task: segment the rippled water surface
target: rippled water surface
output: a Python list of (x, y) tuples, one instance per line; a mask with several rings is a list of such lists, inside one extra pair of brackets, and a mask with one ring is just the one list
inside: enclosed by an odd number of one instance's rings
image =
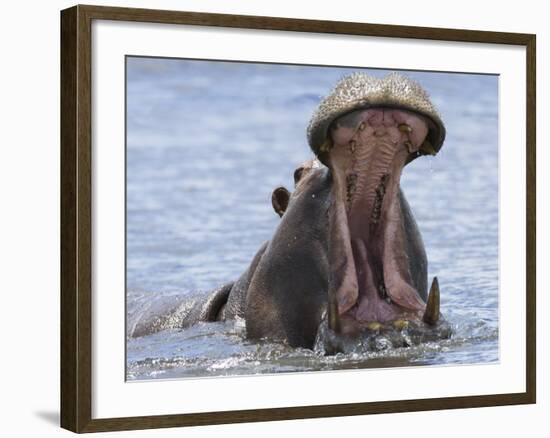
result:
[[(281, 184), (292, 190), (294, 168), (311, 156), (304, 132), (314, 108), (340, 77), (357, 69), (175, 60), (144, 58), (127, 58), (127, 376), (129, 380), (415, 365), (484, 363), (498, 360), (498, 84), (497, 76), (407, 72), (427, 89), (446, 123), (447, 138), (441, 152), (434, 158), (422, 157), (405, 168), (401, 182), (423, 236), (428, 257), (430, 278), (437, 274), (441, 288), (442, 312), (455, 329), (452, 339), (414, 347), (327, 357), (309, 350), (293, 349), (278, 344), (246, 341), (244, 322), (202, 323), (185, 330), (178, 329), (177, 320), (163, 322), (162, 330), (138, 333), (134, 329), (146, 319), (165, 315), (176, 307), (184, 308), (195, 296), (241, 275), (262, 243), (271, 236), (279, 221), (271, 206), (271, 191)], [(386, 71), (368, 70), (372, 75), (386, 75)]]

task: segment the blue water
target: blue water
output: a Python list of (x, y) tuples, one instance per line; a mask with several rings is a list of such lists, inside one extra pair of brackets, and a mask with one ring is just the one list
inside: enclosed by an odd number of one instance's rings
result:
[[(442, 312), (455, 328), (452, 340), (412, 348), (327, 358), (307, 350), (293, 350), (277, 344), (248, 342), (243, 336), (243, 322), (203, 324), (182, 331), (178, 327), (177, 312), (153, 325), (156, 329), (136, 338), (134, 328), (153, 315), (167, 315), (176, 307), (182, 312), (193, 296), (240, 276), (261, 244), (270, 238), (279, 221), (271, 206), (271, 191), (281, 184), (292, 190), (294, 168), (311, 156), (304, 133), (313, 110), (340, 77), (358, 69), (141, 58), (127, 58), (127, 378), (146, 379), (408, 365), (485, 363), (498, 360), (498, 82), (497, 76), (416, 72), (403, 72), (421, 83), (440, 111), (447, 128), (446, 142), (437, 157), (421, 157), (405, 168), (401, 182), (422, 233), (428, 257), (430, 278), (437, 274), (441, 286)], [(370, 74), (383, 77), (388, 71), (366, 70)]]

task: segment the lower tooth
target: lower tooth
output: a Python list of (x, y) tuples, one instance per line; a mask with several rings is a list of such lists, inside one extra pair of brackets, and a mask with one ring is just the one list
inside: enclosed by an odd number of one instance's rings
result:
[(378, 322), (370, 322), (367, 326), (368, 329), (374, 331), (379, 331), (382, 325)]
[(405, 320), (396, 320), (393, 322), (393, 326), (398, 330), (402, 330), (408, 327), (409, 323), (409, 321)]

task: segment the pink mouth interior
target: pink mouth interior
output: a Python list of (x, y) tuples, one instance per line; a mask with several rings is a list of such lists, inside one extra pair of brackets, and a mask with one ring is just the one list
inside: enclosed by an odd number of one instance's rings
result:
[(329, 153), (329, 163), (334, 179), (334, 207), (331, 212), (330, 258), (334, 267), (333, 280), (339, 314), (360, 323), (392, 321), (399, 318), (417, 316), (424, 310), (426, 305), (413, 285), (406, 249), (401, 207), (399, 200), (399, 183), (402, 170), (411, 154), (416, 153), (424, 141), (428, 132), (427, 123), (422, 116), (409, 111), (387, 108), (372, 108), (353, 112), (335, 121), (330, 133), (333, 145)]

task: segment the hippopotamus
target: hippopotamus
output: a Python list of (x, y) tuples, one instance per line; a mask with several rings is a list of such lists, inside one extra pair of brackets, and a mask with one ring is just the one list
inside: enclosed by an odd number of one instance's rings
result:
[(406, 166), (423, 155), (436, 155), (444, 143), (445, 128), (440, 116), (426, 92), (418, 83), (403, 75), (394, 73), (380, 79), (363, 73), (355, 73), (340, 80), (313, 113), (307, 131), (307, 140), (315, 157), (299, 166), (294, 173), (295, 186), (292, 193), (283, 187), (275, 189), (272, 195), (272, 206), (281, 219), (271, 239), (260, 247), (246, 270), (237, 280), (221, 286), (196, 305), (183, 320), (183, 327), (198, 321), (223, 321), (238, 318), (245, 320), (246, 337), (253, 340), (264, 339), (286, 343), (292, 347), (313, 348), (321, 343), (327, 353), (345, 350), (346, 345), (359, 339), (379, 339), (371, 335), (386, 334), (389, 342), (406, 345), (414, 338), (417, 342), (449, 337), (450, 329), (440, 314), (440, 294), (438, 280), (434, 278), (428, 291), (427, 258), (421, 235), (400, 184), (401, 173)]

